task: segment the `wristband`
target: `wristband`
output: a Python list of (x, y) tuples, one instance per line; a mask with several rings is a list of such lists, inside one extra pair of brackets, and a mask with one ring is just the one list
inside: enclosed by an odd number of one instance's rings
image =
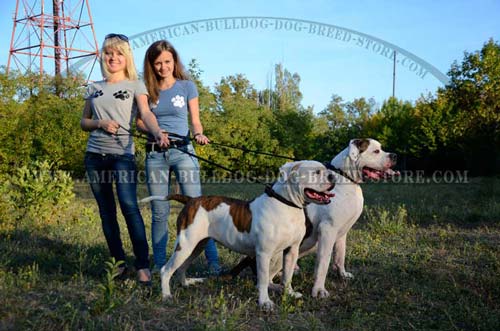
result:
[(195, 138), (200, 135), (202, 135), (202, 133), (195, 133), (193, 136), (193, 138)]

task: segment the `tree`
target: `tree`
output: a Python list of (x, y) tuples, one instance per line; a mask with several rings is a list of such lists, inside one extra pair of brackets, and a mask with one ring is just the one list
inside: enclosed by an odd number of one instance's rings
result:
[(346, 111), (348, 121), (351, 126), (356, 126), (359, 131), (362, 131), (364, 124), (369, 121), (370, 117), (375, 113), (376, 101), (372, 98), (367, 100), (363, 97), (354, 99), (354, 100), (345, 104), (345, 113)]
[(199, 96), (199, 100), (200, 110), (202, 112), (208, 113), (216, 108), (216, 104), (215, 95), (211, 92), (209, 87), (204, 85), (201, 79), (201, 75), (203, 72), (198, 63), (195, 59), (191, 59), (191, 60), (188, 66), (188, 70), (191, 78), (194, 82), (196, 84)]
[[(269, 152), (281, 153), (277, 139), (272, 137), (268, 124), (273, 121), (271, 111), (260, 105), (257, 92), (244, 75), (238, 75), (224, 77), (215, 87), (216, 110), (211, 110), (211, 120), (205, 123), (206, 130), (213, 141), (223, 144), (245, 148), (251, 150), (257, 150)], [(262, 174), (269, 168), (277, 169), (283, 161), (247, 152), (237, 149), (219, 147), (214, 144), (200, 149), (200, 156), (205, 156), (228, 168), (240, 170), (244, 172), (250, 171), (254, 174)], [(220, 169), (207, 166), (211, 170), (221, 174)], [(228, 174), (222, 171), (226, 175)]]
[(335, 94), (333, 94), (329, 103), (325, 109), (321, 111), (318, 115), (325, 120), (327, 124), (329, 129), (332, 130), (338, 129), (347, 126), (349, 123), (345, 109), (345, 105), (343, 102), (343, 98)]
[[(79, 77), (70, 77), (56, 82), (53, 77), (14, 73), (5, 74), (0, 73), (0, 116), (4, 118), (0, 132), (2, 142), (0, 146), (1, 172), (10, 173), (16, 168), (38, 160), (47, 160), (54, 163), (60, 169), (76, 171), (77, 175), (83, 173), (83, 156), (86, 144), (87, 134), (80, 129), (79, 123), (83, 106), (83, 91)], [(60, 95), (55, 95), (56, 88)]]
[(303, 108), (301, 104), (302, 98), (302, 94), (299, 87), (301, 78), (298, 73), (291, 74), (287, 69), (283, 68), (282, 64), (277, 64), (275, 67), (275, 103), (272, 110), (287, 111), (298, 111)]
[(450, 83), (438, 92), (439, 97), (449, 104), (454, 119), (449, 124), (453, 127), (450, 133), (456, 142), (457, 146), (463, 153), (469, 169), (472, 169), (477, 172), (492, 174), (498, 170), (500, 163), (500, 51), (500, 45), (491, 39), (485, 44), (481, 50), (473, 53), (464, 52), (464, 57), (461, 64), (455, 62), (448, 73), (450, 77)]
[[(315, 116), (311, 107), (306, 108), (301, 104), (302, 98), (302, 94), (299, 86), (301, 78), (297, 73), (291, 73), (280, 64), (275, 65), (275, 85), (273, 91), (264, 91), (261, 95), (261, 101), (271, 100), (270, 106), (273, 116), (273, 120), (269, 124), (272, 133), (272, 137), (278, 140), (283, 151), (288, 154), (301, 159), (311, 158), (314, 152), (314, 132)], [(263, 106), (267, 108), (269, 103), (264, 103)]]

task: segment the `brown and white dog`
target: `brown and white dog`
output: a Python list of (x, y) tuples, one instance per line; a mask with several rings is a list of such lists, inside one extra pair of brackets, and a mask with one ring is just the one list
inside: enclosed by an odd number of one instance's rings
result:
[[(364, 200), (361, 188), (359, 184), (368, 179), (376, 180), (399, 174), (391, 169), (396, 163), (396, 154), (383, 151), (380, 143), (373, 139), (353, 139), (346, 148), (331, 160), (330, 167), (335, 170), (335, 187), (332, 192), (336, 196), (329, 205), (310, 204), (305, 210), (310, 229), (300, 245), (299, 257), (315, 252), (317, 253), (315, 268), (314, 284), (312, 290), (312, 297), (328, 297), (329, 293), (324, 286), (333, 251), (334, 257), (333, 269), (343, 278), (353, 278), (352, 274), (346, 271), (345, 266), (346, 241), (347, 233), (358, 219), (363, 210)], [(281, 269), (281, 255), (277, 255), (272, 258), (270, 273), (270, 281)], [(246, 258), (230, 272), (234, 276), (245, 267), (252, 264), (252, 258)], [(276, 289), (276, 285), (271, 282), (270, 286)]]
[(181, 282), (185, 286), (200, 280), (198, 279), (187, 279), (185, 273), (190, 263), (200, 252), (205, 241), (210, 237), (232, 250), (256, 258), (257, 266), (257, 284), (259, 295), (258, 303), (260, 307), (267, 310), (272, 309), (274, 304), (269, 298), (268, 289), (271, 258), (276, 255), (284, 255), (282, 283), (287, 293), (295, 297), (301, 297), (300, 293), (293, 291), (291, 284), (293, 269), (298, 257), (300, 244), (306, 232), (304, 208), (307, 203), (328, 204), (333, 194), (329, 192), (334, 186), (334, 174), (322, 164), (315, 161), (299, 161), (287, 163), (280, 168), (280, 177), (270, 190), (251, 201), (245, 201), (219, 196), (204, 196), (193, 198), (177, 195), (166, 197), (149, 197), (140, 201), (144, 202), (160, 199), (176, 200), (186, 204), (177, 218), (177, 236), (174, 253), (165, 266), (161, 267), (161, 277), (162, 295), (164, 299), (171, 297), (170, 280), (174, 272), (178, 269)]

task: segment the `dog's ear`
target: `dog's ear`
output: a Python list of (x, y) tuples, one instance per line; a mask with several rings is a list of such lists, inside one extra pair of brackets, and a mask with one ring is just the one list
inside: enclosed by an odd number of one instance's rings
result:
[(370, 142), (368, 139), (352, 139), (349, 144), (349, 156), (354, 162), (358, 159), (360, 154), (362, 153), (367, 149)]
[(297, 171), (301, 164), (301, 162), (300, 161), (296, 161), (294, 162), (288, 162), (281, 167), (280, 168), (280, 177), (281, 177), (283, 181), (288, 181), (286, 180), (292, 179), (297, 175)]
[(353, 161), (356, 161), (359, 157), (360, 151), (358, 146), (361, 139), (352, 139), (349, 144), (348, 154), (350, 159)]

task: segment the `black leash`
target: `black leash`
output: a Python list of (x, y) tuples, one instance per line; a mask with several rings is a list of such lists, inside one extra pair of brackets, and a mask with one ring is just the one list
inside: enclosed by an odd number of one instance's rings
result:
[[(273, 190), (272, 185), (260, 180), (256, 176), (251, 178), (260, 184), (265, 185), (265, 193), (270, 197), (274, 198), (283, 203), (294, 208), (303, 209), (303, 207), (299, 206), (288, 200)], [(216, 163), (210, 160), (189, 152), (181, 148), (172, 147), (186, 154), (218, 167), (231, 173), (237, 177), (242, 177), (241, 173)]]
[(330, 162), (325, 162), (322, 164), (324, 164), (326, 168), (335, 172), (344, 177), (352, 182), (356, 184), (357, 182), (352, 179), (349, 175), (342, 170), (333, 166)]
[[(209, 145), (212, 145), (227, 148), (237, 149), (242, 151), (245, 153), (251, 153), (285, 159), (295, 161), (299, 161), (299, 159), (288, 156), (280, 155), (267, 152), (261, 152), (263, 151), (249, 149), (245, 147), (239, 147), (237, 146), (210, 141)], [(125, 128), (120, 126), (123, 130), (127, 132), (127, 134), (137, 138), (149, 140), (147, 136), (145, 136), (136, 134)], [(194, 142), (194, 138), (183, 136), (173, 133), (168, 133), (168, 136), (181, 139), (186, 139)], [(124, 135), (122, 134), (114, 134), (117, 135)]]
[[(229, 172), (234, 175), (237, 179), (243, 175), (241, 173), (235, 170), (228, 168), (217, 163), (211, 160), (204, 158), (193, 153), (187, 151), (181, 148), (175, 147), (171, 147), (178, 150), (188, 155), (196, 158), (210, 164), (220, 168)], [(262, 181), (256, 177), (252, 177), (252, 179), (253, 179), (260, 184), (262, 184), (268, 186), (269, 184), (263, 181)]]
[(241, 150), (244, 152), (248, 152), (262, 155), (271, 156), (276, 158), (280, 158), (294, 161), (298, 161), (300, 160), (289, 156), (287, 156), (279, 155), (271, 153), (248, 149), (244, 147), (239, 147), (232, 145), (224, 144), (210, 141), (212, 142), (209, 143), (218, 146), (228, 148), (237, 149)]
[(120, 134), (118, 133), (112, 134), (105, 131), (107, 133), (114, 136), (126, 136), (124, 135), (130, 136), (141, 139), (148, 140), (150, 139), (146, 136), (141, 134), (137, 134), (133, 132), (132, 131), (132, 130), (127, 129), (121, 125), (120, 124), (120, 128), (127, 132), (126, 134)]
[(275, 191), (274, 191), (270, 185), (266, 185), (265, 190), (265, 192), (268, 196), (276, 199), (282, 203), (283, 203), (289, 206), (299, 209), (305, 209), (302, 207), (297, 205), (290, 201), (286, 199)]
[[(256, 177), (252, 177), (256, 182), (265, 186), (265, 192), (268, 196), (276, 199), (282, 203), (295, 208), (302, 209), (304, 207), (299, 206), (288, 200), (273, 190), (272, 185), (265, 182)], [(240, 172), (234, 170), (221, 165), (213, 161), (199, 156), (193, 153), (191, 153), (179, 147), (172, 146), (170, 147), (178, 150), (190, 156), (194, 157), (207, 163), (220, 168), (232, 174), (237, 178), (242, 176)], [(263, 152), (254, 150), (250, 150), (242, 147), (238, 147), (234, 146), (215, 143), (211, 141), (210, 144), (217, 145), (223, 147), (230, 148), (239, 149), (245, 152), (251, 152), (256, 154), (260, 154), (269, 156), (291, 160), (298, 161), (297, 159), (285, 156), (277, 155), (270, 153)], [(139, 135), (132, 132), (124, 127), (120, 126), (123, 130), (127, 131), (129, 135), (137, 138), (149, 140), (147, 136)], [(173, 133), (168, 133), (168, 135), (177, 138), (183, 139), (194, 140), (193, 138), (183, 136)], [(114, 135), (120, 135), (119, 133)]]

